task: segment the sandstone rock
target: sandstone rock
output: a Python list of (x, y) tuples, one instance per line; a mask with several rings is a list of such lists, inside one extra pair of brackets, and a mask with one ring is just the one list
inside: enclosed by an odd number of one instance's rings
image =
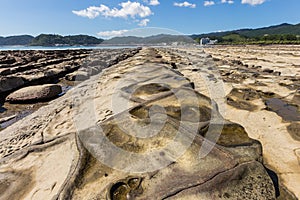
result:
[[(172, 70), (170, 64), (163, 64), (158, 49), (146, 48), (135, 56), (108, 69), (98, 76), (94, 76), (75, 87), (67, 94), (13, 125), (0, 132), (0, 182), (5, 182), (9, 187), (0, 183), (0, 198), (10, 199), (134, 199), (275, 199), (275, 191), (273, 183), (262, 164), (262, 151), (260, 142), (249, 138), (245, 130), (237, 124), (224, 120), (220, 114), (214, 101), (194, 90), (189, 80), (177, 71)], [(128, 105), (121, 102), (119, 106), (114, 105), (115, 101), (125, 101)], [(222, 132), (223, 123), (225, 128)]]
[(281, 74), (281, 72), (275, 71), (273, 74), (276, 76), (280, 76)]
[[(231, 147), (227, 149), (219, 145), (214, 146), (209, 154), (202, 159), (198, 154), (205, 142), (202, 136), (190, 132), (196, 119), (204, 122), (209, 120), (210, 116), (200, 118), (191, 111), (194, 105), (178, 105), (191, 109), (187, 118), (181, 119), (187, 122), (188, 127), (182, 128), (182, 132), (177, 132), (180, 125), (180, 114), (173, 111), (179, 110), (175, 103), (177, 94), (161, 97), (156, 100), (147, 102), (130, 110), (131, 118), (126, 117), (128, 112), (122, 113), (94, 127), (79, 132), (79, 136), (84, 145), (89, 151), (93, 157), (99, 160), (108, 159), (106, 165), (112, 164), (118, 170), (122, 166), (133, 172), (145, 171), (150, 170), (144, 173), (122, 174), (107, 169), (99, 162), (95, 162), (90, 168), (93, 175), (98, 171), (104, 171), (109, 175), (101, 174), (94, 184), (105, 186), (104, 189), (89, 196), (91, 199), (96, 197), (112, 199), (124, 199), (128, 196), (135, 199), (218, 199), (226, 198), (237, 199), (241, 197), (245, 199), (255, 199), (261, 197), (271, 199), (275, 199), (273, 184), (263, 167), (257, 160), (261, 159), (260, 143), (250, 139), (244, 130), (239, 134), (239, 127), (229, 122), (228, 127), (222, 134), (220, 144)], [(144, 128), (139, 138), (134, 137), (135, 123), (145, 128), (149, 122), (149, 112), (155, 105), (170, 109), (166, 110), (168, 117), (161, 129), (160, 122), (164, 120), (158, 116), (152, 118), (152, 123), (157, 124), (150, 129)], [(83, 183), (75, 191), (75, 199), (80, 199), (88, 190), (86, 181), (90, 175), (86, 173), (82, 177)], [(135, 154), (114, 154), (108, 147), (105, 151), (102, 147), (107, 145), (102, 135), (119, 148)], [(199, 95), (199, 107), (201, 115), (206, 113), (201, 110), (210, 104), (205, 97)], [(153, 155), (140, 160), (136, 154), (152, 152)], [(204, 132), (211, 135), (206, 128), (206, 124), (200, 124), (199, 133)], [(187, 141), (191, 141), (191, 146), (184, 152), (177, 149), (183, 149)], [(153, 131), (157, 133), (154, 137), (142, 139)], [(174, 146), (166, 144), (174, 142), (174, 137), (179, 139)], [(104, 180), (110, 180), (115, 182), (107, 184)], [(180, 158), (176, 159), (177, 153), (181, 154)], [(158, 165), (157, 171), (151, 171)], [(160, 164), (166, 167), (159, 168)]]
[(0, 124), (8, 121), (16, 117), (18, 115), (12, 115), (12, 116), (1, 118), (0, 119)]
[(293, 139), (300, 141), (300, 125), (299, 121), (298, 123), (296, 122), (291, 123), (288, 127), (287, 125), (287, 129)]
[(300, 165), (300, 149), (296, 149), (295, 151), (294, 149), (295, 155), (296, 155), (298, 160), (298, 164)]
[(273, 73), (274, 71), (274, 70), (267, 68), (262, 71), (268, 73)]
[[(300, 95), (296, 92), (299, 85), (299, 73), (300, 61), (298, 53), (300, 50), (299, 46), (280, 45), (264, 46), (251, 45), (249, 46), (234, 46), (216, 46), (204, 49), (205, 52), (220, 60), (216, 62), (217, 66), (225, 64), (232, 60), (239, 58), (242, 62), (251, 67), (245, 68), (242, 65), (234, 69), (231, 67), (234, 71), (242, 72), (247, 78), (242, 78), (237, 81), (234, 80), (228, 75), (223, 76), (226, 93), (230, 100), (230, 106), (226, 106), (226, 111), (222, 113), (225, 118), (240, 124), (244, 127), (251, 138), (259, 140), (263, 144), (264, 156), (264, 164), (278, 174), (278, 178), (280, 189), (280, 195), (278, 199), (300, 199), (300, 192), (299, 188), (300, 182), (300, 171), (296, 149), (299, 149), (299, 115)], [(253, 90), (257, 92), (258, 96), (257, 98), (250, 97), (248, 101), (244, 97), (251, 95), (248, 90)], [(238, 90), (242, 88), (244, 89), (234, 95), (233, 90)], [(192, 76), (192, 74), (185, 73), (186, 76)], [(192, 81), (196, 82), (193, 78)], [(230, 70), (224, 70), (225, 72)]]
[(16, 62), (16, 59), (12, 57), (7, 57), (9, 58), (3, 59), (0, 60), (0, 64), (12, 64)]
[(11, 71), (10, 69), (0, 69), (0, 75), (8, 75), (12, 72)]
[(97, 59), (98, 60), (94, 60), (88, 64), (90, 65), (88, 66), (97, 66), (95, 67), (100, 66), (107, 66), (107, 63), (104, 61)]
[[(170, 76), (168, 81), (163, 81), (169, 85), (159, 84), (147, 84), (147, 81), (143, 82), (138, 82), (129, 86), (124, 85), (120, 90), (131, 95), (122, 94), (122, 96), (138, 102), (145, 102), (142, 106), (138, 106), (128, 110), (132, 117), (126, 118), (126, 112), (120, 114), (116, 117), (109, 119), (98, 126), (80, 132), (79, 136), (82, 140), (85, 147), (87, 147), (94, 157), (102, 158), (106, 156), (97, 147), (101, 149), (101, 140), (99, 137), (103, 134), (107, 136), (109, 140), (122, 149), (125, 149), (130, 152), (145, 152), (148, 148), (153, 150), (157, 149), (176, 134), (175, 128), (179, 126), (178, 121), (188, 121), (189, 127), (193, 127), (194, 120), (198, 119), (202, 122), (209, 121), (211, 117), (209, 109), (212, 109), (210, 100), (204, 96), (198, 94), (201, 117), (195, 112), (191, 112), (189, 105), (176, 104), (176, 97), (181, 96), (177, 94), (182, 92), (187, 99), (191, 98), (185, 91), (190, 91), (189, 87), (185, 88), (181, 82), (172, 82)], [(122, 176), (105, 190), (104, 195), (99, 192), (100, 197), (105, 198), (105, 191), (108, 199), (122, 199), (129, 196), (135, 199), (165, 199), (169, 198), (180, 199), (192, 198), (197, 199), (209, 199), (228, 198), (237, 199), (243, 196), (242, 198), (251, 198), (256, 199), (259, 194), (253, 191), (257, 189), (261, 192), (269, 196), (265, 198), (275, 198), (271, 191), (273, 187), (269, 177), (261, 174), (264, 170), (262, 166), (257, 163), (253, 163), (242, 167), (238, 167), (227, 175), (227, 172), (218, 174), (216, 179), (206, 182), (203, 174), (217, 173), (219, 167), (215, 165), (213, 170), (208, 168), (209, 164), (210, 156), (206, 157), (204, 162), (201, 165), (201, 159), (194, 154), (203, 144), (197, 134), (195, 141), (183, 156), (166, 168), (160, 169), (159, 171), (139, 176)], [(226, 151), (233, 152), (239, 159), (227, 162), (227, 156), (223, 156), (216, 152), (215, 159), (224, 158), (223, 162), (224, 170), (227, 171), (225, 166), (229, 166), (235, 162), (240, 163), (248, 162), (252, 160), (261, 160), (261, 147), (259, 143), (249, 138), (243, 128), (233, 123), (227, 122), (224, 129), (217, 143), (228, 148)], [(154, 126), (150, 131), (158, 132), (156, 137), (146, 140), (138, 139), (134, 139), (132, 131), (135, 123), (141, 125), (149, 123), (150, 110), (152, 107), (152, 116), (156, 112), (154, 107), (159, 106), (166, 108), (166, 112), (170, 118), (161, 131), (157, 131)], [(211, 124), (209, 129), (205, 123), (199, 129), (199, 133), (209, 139), (213, 139), (222, 125)], [(135, 76), (142, 78), (142, 72), (151, 77), (152, 74), (156, 78), (156, 66), (142, 67), (135, 67)], [(112, 162), (117, 166), (122, 166), (121, 163), (132, 163), (135, 159), (134, 155), (130, 156), (118, 157), (108, 154), (112, 158)], [(242, 174), (241, 183), (241, 188), (237, 187), (236, 183), (226, 182), (228, 177), (237, 175), (239, 170)], [(160, 152), (159, 156), (153, 158), (172, 160), (169, 156), (175, 149), (165, 149), (166, 152)], [(94, 173), (99, 170), (104, 171), (102, 164), (96, 163), (92, 168)], [(75, 190), (75, 197), (80, 199), (80, 193), (88, 192), (83, 188)], [(146, 164), (142, 162), (132, 166), (136, 169), (145, 169), (141, 165)], [(168, 93), (169, 89), (177, 87), (181, 89), (173, 94)], [(181, 106), (190, 114), (183, 118)], [(246, 186), (248, 180), (254, 181), (250, 187)], [(163, 120), (157, 116), (157, 125)], [(187, 131), (183, 137), (192, 137)], [(151, 96), (160, 95), (161, 96), (151, 100)], [(169, 74), (161, 69), (160, 74)], [(150, 158), (146, 163), (153, 163)], [(264, 191), (260, 190), (265, 187), (269, 188)], [(151, 134), (144, 130), (143, 134)], [(189, 166), (188, 170), (181, 166)], [(180, 149), (180, 143), (175, 147)], [(111, 176), (108, 172), (108, 176), (103, 176), (107, 178)], [(186, 185), (189, 185), (192, 189), (187, 188)], [(151, 72), (145, 73), (150, 68)], [(172, 75), (176, 81), (176, 75)], [(246, 194), (239, 192), (244, 190)], [(129, 128), (124, 130), (125, 125)], [(144, 101), (149, 99), (149, 103)], [(255, 184), (255, 189), (251, 187)], [(100, 181), (94, 184), (100, 184)], [(100, 130), (104, 130), (102, 134)], [(218, 188), (211, 188), (215, 186)], [(132, 185), (133, 182), (137, 183)]]
[(76, 77), (76, 74), (78, 73), (72, 72), (74, 73), (70, 73), (65, 76), (65, 79), (69, 81), (75, 81)]
[(300, 105), (300, 89), (298, 89), (295, 93), (293, 97), (292, 101), (296, 103), (294, 104)]
[(47, 84), (45, 85), (31, 86), (23, 88), (14, 92), (8, 96), (7, 95), (6, 101), (13, 102), (35, 101), (38, 101), (50, 99), (58, 96), (62, 91), (62, 89), (60, 85), (52, 84)]
[(95, 75), (101, 71), (97, 68), (95, 67), (89, 67), (88, 72), (90, 75)]
[[(117, 64), (119, 62), (137, 53), (140, 49), (136, 48), (137, 49), (97, 50), (87, 50), (83, 49), (77, 50), (47, 51), (1, 51), (0, 54), (1, 58), (0, 65), (0, 93), (20, 88), (24, 85), (28, 86), (31, 85), (52, 83), (63, 77), (77, 70), (85, 64), (86, 64), (88, 68), (87, 71), (88, 75), (84, 72), (79, 72), (78, 76), (78, 80), (84, 81), (90, 76), (99, 73), (105, 68), (109, 67), (109, 63)], [(75, 80), (77, 75), (72, 74), (65, 78), (68, 80)], [(9, 81), (12, 77), (16, 77), (20, 80)], [(4, 77), (10, 75), (10, 77)], [(20, 82), (21, 79), (24, 82)]]
[(89, 77), (89, 73), (85, 71), (80, 71), (82, 70), (75, 72), (74, 72), (66, 75), (65, 78), (66, 80), (73, 81), (83, 81), (88, 79)]
[(0, 93), (9, 91), (15, 89), (16, 89), (24, 85), (24, 82), (22, 78), (20, 77), (0, 77)]

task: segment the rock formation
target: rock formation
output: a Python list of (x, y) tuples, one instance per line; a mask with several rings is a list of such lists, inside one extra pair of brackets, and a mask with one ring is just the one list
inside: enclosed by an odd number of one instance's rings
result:
[[(52, 50), (44, 51), (0, 51), (0, 57), (3, 57), (0, 61), (0, 92), (1, 96), (5, 96), (10, 92), (23, 87), (31, 85), (44, 84), (57, 82), (59, 78), (63, 78), (66, 75), (74, 72), (79, 69), (87, 71), (88, 75), (99, 73), (103, 69), (129, 57), (134, 55), (139, 49), (124, 49), (114, 50), (110, 49), (106, 50), (86, 50), (82, 49), (80, 50), (68, 50), (50, 51)], [(97, 63), (94, 62), (93, 56), (97, 58)]]
[[(293, 193), (296, 197), (292, 195), (285, 197), (281, 199), (295, 199), (300, 198), (300, 179), (299, 154), (300, 144), (299, 140), (300, 114), (299, 98), (300, 74), (300, 49), (299, 45), (277, 45), (257, 46), (251, 45), (249, 46), (215, 46), (212, 48), (205, 48), (205, 52), (211, 54), (221, 75), (226, 89), (227, 102), (226, 113), (222, 113), (225, 118), (240, 124), (245, 127), (250, 137), (258, 140), (263, 144), (265, 165), (269, 168), (273, 170), (278, 174), (279, 184)], [(286, 193), (286, 190), (281, 190), (281, 193)]]
[[(72, 88), (75, 82), (81, 81), (99, 73), (104, 69), (113, 65), (136, 54), (140, 48), (126, 48), (124, 49), (108, 49), (88, 50), (82, 49), (78, 50), (36, 51), (0, 51), (0, 62), (2, 58), (3, 60), (0, 65), (0, 119), (5, 119), (0, 121), (0, 130), (5, 128), (35, 111), (52, 99), (65, 94), (68, 90)], [(45, 84), (55, 84), (60, 86), (62, 90), (56, 90), (55, 93), (50, 95), (49, 90), (42, 89)], [(50, 98), (44, 98), (43, 95), (53, 96)], [(36, 88), (40, 91), (38, 95), (36, 93)], [(34, 86), (32, 89), (30, 86)], [(21, 89), (21, 91), (15, 91)]]
[(40, 101), (50, 99), (57, 97), (61, 92), (62, 94), (62, 89), (60, 85), (54, 84), (43, 84), (45, 85), (32, 86), (26, 87), (16, 91), (7, 96), (6, 101), (13, 102), (23, 102), (36, 101)]
[[(211, 67), (212, 59), (202, 52), (197, 52), (204, 68), (198, 68), (189, 63), (185, 64), (187, 57), (181, 57), (164, 49), (145, 48), (137, 54), (105, 69), (100, 75), (90, 77), (69, 91), (62, 97), (51, 102), (37, 111), (0, 132), (0, 199), (149, 199), (275, 199), (275, 188), (273, 182), (262, 164), (262, 146), (258, 141), (250, 138), (242, 126), (223, 119), (214, 100), (198, 92), (199, 82), (194, 83), (174, 68), (182, 69), (183, 64), (189, 70), (206, 70), (206, 65)], [(214, 82), (218, 81), (213, 77), (209, 77)]]

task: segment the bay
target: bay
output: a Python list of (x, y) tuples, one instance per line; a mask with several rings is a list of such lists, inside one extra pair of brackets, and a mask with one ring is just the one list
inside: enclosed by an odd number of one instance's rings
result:
[(111, 49), (128, 48), (135, 48), (138, 46), (53, 46), (49, 47), (41, 46), (0, 46), (0, 51), (17, 50), (65, 50), (74, 49), (72, 50), (81, 49)]

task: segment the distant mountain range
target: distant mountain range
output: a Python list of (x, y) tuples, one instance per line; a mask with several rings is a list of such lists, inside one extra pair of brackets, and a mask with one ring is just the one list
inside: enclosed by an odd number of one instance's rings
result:
[(252, 29), (242, 29), (234, 30), (230, 31), (216, 32), (201, 34), (196, 34), (189, 36), (194, 39), (198, 38), (209, 37), (222, 37), (231, 34), (238, 34), (242, 36), (249, 37), (260, 37), (266, 35), (266, 34), (271, 35), (289, 34), (296, 35), (300, 35), (300, 23), (295, 25), (286, 23), (283, 23), (283, 24), (266, 27), (262, 28)]
[(205, 34), (194, 35), (190, 36), (199, 43), (201, 38), (205, 38), (207, 37), (212, 40), (217, 41), (217, 44), (230, 44), (228, 45), (237, 44), (243, 45), (248, 44), (264, 45), (273, 44), (300, 44), (300, 24), (295, 25), (284, 23), (284, 24), (254, 29), (242, 29), (230, 31), (218, 32), (209, 33)]
[[(265, 35), (293, 35), (296, 37), (298, 34), (300, 37), (300, 24), (295, 25), (284, 23), (284, 24), (254, 29), (243, 29), (228, 31), (221, 32), (217, 32), (202, 34), (196, 34), (187, 36), (179, 35), (167, 35), (163, 34), (147, 37), (136, 37), (132, 36), (120, 37), (116, 37), (108, 40), (104, 40), (102, 44), (111, 45), (122, 45), (151, 44), (163, 44), (161, 43), (171, 44), (175, 42), (182, 43), (193, 43), (195, 39), (199, 38), (208, 37), (215, 39), (220, 39), (220, 37), (227, 37), (227, 36), (231, 39), (231, 35), (233, 35), (234, 40), (237, 36), (243, 43), (246, 39), (245, 38), (263, 37)], [(193, 40), (189, 39), (192, 38)]]
[(149, 45), (154, 44), (152, 45), (159, 44), (166, 44), (168, 45), (174, 43), (194, 43), (194, 40), (188, 36), (180, 35), (172, 35), (160, 34), (158, 35), (146, 37), (139, 37), (131, 36), (121, 37), (117, 37), (107, 40), (103, 41), (102, 45), (135, 45), (142, 44)]
[(162, 34), (153, 36), (145, 37), (125, 36), (127, 37), (117, 37), (107, 40), (100, 39), (92, 36), (84, 35), (65, 36), (50, 34), (42, 34), (36, 37), (28, 35), (13, 36), (5, 37), (0, 37), (0, 46), (8, 45), (12, 45), (45, 46), (63, 46), (86, 45), (140, 45), (161, 44), (184, 43), (193, 43), (195, 39), (199, 40), (200, 38), (209, 37), (213, 39), (217, 39), (228, 43), (228, 41), (243, 42), (253, 42), (264, 40), (266, 40), (265, 36), (267, 35), (271, 36), (274, 35), (273, 40), (281, 41), (280, 37), (289, 40), (291, 34), (298, 41), (300, 36), (300, 24), (295, 25), (291, 24), (283, 23), (283, 24), (261, 28), (253, 29), (241, 29), (229, 31), (207, 33), (203, 34), (195, 34), (187, 36), (181, 35), (170, 35)]
[(97, 45), (102, 43), (104, 39), (100, 39), (92, 36), (84, 35), (65, 36), (50, 34), (42, 34), (36, 37), (35, 37), (28, 35), (13, 36), (5, 37), (0, 37), (0, 45), (4, 46), (7, 45), (14, 45), (33, 46), (64, 46), (85, 45)]

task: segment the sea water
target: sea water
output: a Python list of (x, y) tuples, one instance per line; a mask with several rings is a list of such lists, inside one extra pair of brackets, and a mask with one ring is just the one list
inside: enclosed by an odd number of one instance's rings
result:
[(128, 48), (135, 48), (138, 46), (103, 46), (99, 45), (101, 46), (53, 46), (49, 47), (41, 46), (0, 46), (0, 51), (15, 50), (58, 50), (81, 49), (111, 49)]

